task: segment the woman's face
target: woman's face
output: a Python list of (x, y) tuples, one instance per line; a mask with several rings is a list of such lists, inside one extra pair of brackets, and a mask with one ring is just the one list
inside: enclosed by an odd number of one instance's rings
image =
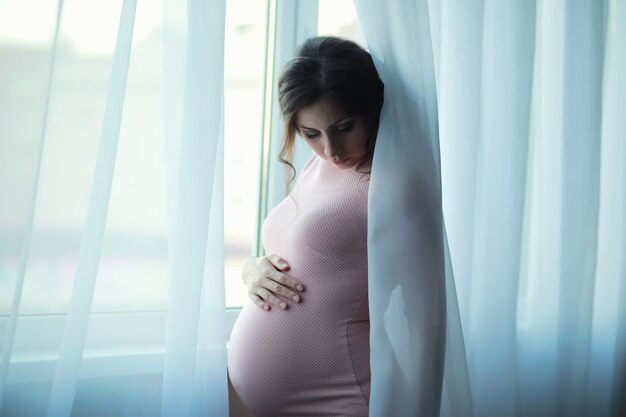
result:
[(296, 114), (296, 127), (305, 141), (318, 156), (335, 164), (339, 168), (346, 169), (356, 166), (367, 154), (367, 144), (368, 130), (362, 117), (348, 115), (338, 103), (331, 99), (324, 97), (309, 106), (302, 109)]

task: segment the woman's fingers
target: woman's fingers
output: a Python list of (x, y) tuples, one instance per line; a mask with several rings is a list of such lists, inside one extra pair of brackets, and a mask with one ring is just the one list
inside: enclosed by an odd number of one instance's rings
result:
[(276, 271), (270, 274), (270, 278), (266, 279), (263, 285), (267, 288), (278, 294), (296, 302), (300, 302), (301, 296), (295, 292), (280, 283), (286, 283), (291, 279), (284, 275)]
[(273, 255), (266, 256), (266, 258), (276, 268), (280, 270), (286, 270), (290, 269), (290, 267), (287, 261), (279, 256), (275, 254), (271, 254)]
[(299, 291), (304, 291), (304, 288), (303, 284), (297, 281), (288, 275), (280, 273), (281, 270), (289, 270), (290, 266), (285, 259), (275, 254), (264, 257), (278, 270), (278, 274), (273, 274), (278, 277), (282, 277), (280, 279), (272, 277), (274, 279), (282, 283), (287, 286)]
[(291, 269), (288, 263), (280, 256), (274, 254), (259, 258), (251, 258), (246, 261), (242, 273), (244, 280), (249, 289), (248, 293), (251, 300), (260, 308), (269, 311), (272, 306), (283, 309), (287, 309), (289, 304), (277, 296), (278, 295), (297, 303), (302, 300), (301, 295), (295, 291), (304, 291), (304, 285), (287, 274), (280, 272)]
[(287, 308), (287, 303), (277, 297), (270, 291), (264, 288), (255, 287), (253, 290), (254, 293), (263, 299), (266, 303), (270, 303), (278, 308), (285, 309)]
[(266, 311), (269, 311), (270, 307), (270, 306), (263, 302), (261, 298), (257, 295), (251, 292), (248, 292), (249, 297), (253, 302), (255, 304), (260, 308)]
[(304, 286), (299, 282), (290, 276), (279, 271), (271, 271), (266, 275), (270, 278), (282, 284), (295, 290), (302, 291), (304, 290)]

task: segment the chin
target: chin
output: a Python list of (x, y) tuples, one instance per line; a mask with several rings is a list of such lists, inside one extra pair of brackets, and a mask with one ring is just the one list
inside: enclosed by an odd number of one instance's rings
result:
[(327, 161), (331, 163), (334, 165), (338, 168), (343, 169), (347, 169), (352, 167), (355, 165), (353, 160), (351, 157), (349, 160), (344, 163), (338, 164), (337, 164), (331, 160), (329, 160)]
[(337, 168), (342, 169), (344, 170), (353, 168), (356, 165), (354, 164), (350, 164), (346, 165), (342, 164), (343, 165), (337, 165)]

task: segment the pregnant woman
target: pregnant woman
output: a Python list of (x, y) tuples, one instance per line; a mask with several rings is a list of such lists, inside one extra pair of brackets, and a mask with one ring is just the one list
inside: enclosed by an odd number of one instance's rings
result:
[(367, 208), (369, 179), (384, 89), (369, 53), (352, 41), (326, 36), (307, 39), (296, 51), (295, 57), (286, 63), (278, 83), (279, 102), (285, 125), (284, 143), (278, 159), (294, 171), (288, 187), (296, 177), (292, 161), (296, 133), (314, 151), (298, 176), (294, 190), (269, 213), (262, 226), (262, 242), (267, 256), (247, 259), (242, 272), (249, 296), (233, 328), (228, 347), (228, 373), (231, 384), (242, 401), (256, 417), (305, 416), (368, 416), (370, 384), (367, 237)]

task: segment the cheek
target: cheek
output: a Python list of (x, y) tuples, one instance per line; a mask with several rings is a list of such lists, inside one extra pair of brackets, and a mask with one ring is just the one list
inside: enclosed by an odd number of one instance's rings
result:
[(355, 130), (351, 138), (350, 142), (352, 150), (355, 151), (365, 152), (367, 148), (367, 133), (366, 129), (362, 128), (361, 129)]

